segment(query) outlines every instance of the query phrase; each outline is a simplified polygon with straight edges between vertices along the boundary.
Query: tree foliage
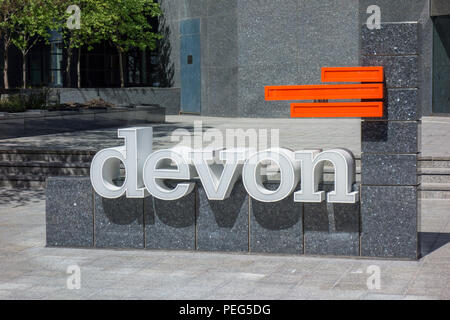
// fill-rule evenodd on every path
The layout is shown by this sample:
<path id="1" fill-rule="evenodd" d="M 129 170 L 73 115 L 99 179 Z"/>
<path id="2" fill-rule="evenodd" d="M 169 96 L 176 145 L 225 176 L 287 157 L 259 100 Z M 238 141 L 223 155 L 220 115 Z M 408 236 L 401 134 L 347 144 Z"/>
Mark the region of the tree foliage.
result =
<path id="1" fill-rule="evenodd" d="M 70 66 L 73 48 L 79 50 L 83 47 L 91 50 L 94 45 L 103 41 L 109 41 L 117 50 L 119 57 L 121 80 L 121 85 L 124 86 L 123 65 L 122 56 L 132 48 L 147 49 L 154 50 L 156 46 L 156 41 L 161 38 L 157 31 L 152 29 L 150 19 L 161 16 L 160 5 L 154 0 L 16 0 L 0 0 L 0 35 L 4 45 L 4 71 L 5 87 L 7 87 L 7 53 L 10 44 L 14 44 L 22 53 L 24 60 L 24 81 L 25 79 L 25 59 L 31 48 L 40 40 L 48 41 L 51 30 L 60 32 L 64 40 L 64 45 L 68 53 L 66 73 L 70 80 Z M 66 12 L 68 5 L 76 4 L 81 10 L 81 28 L 77 29 L 70 28 L 65 24 L 70 14 Z"/>

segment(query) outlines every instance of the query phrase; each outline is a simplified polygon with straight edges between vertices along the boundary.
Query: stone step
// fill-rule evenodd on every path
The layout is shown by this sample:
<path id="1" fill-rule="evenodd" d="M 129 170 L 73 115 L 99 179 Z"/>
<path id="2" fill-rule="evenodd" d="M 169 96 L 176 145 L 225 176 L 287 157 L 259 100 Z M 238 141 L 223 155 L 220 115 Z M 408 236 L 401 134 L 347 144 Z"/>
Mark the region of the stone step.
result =
<path id="1" fill-rule="evenodd" d="M 419 189 L 422 191 L 449 191 L 450 193 L 450 183 L 421 183 Z"/>
<path id="2" fill-rule="evenodd" d="M 73 150 L 48 151 L 46 150 L 0 150 L 0 161 L 21 162 L 35 161 L 56 162 L 90 162 L 95 154 L 95 151 L 91 151 L 79 150 L 81 151 Z"/>
<path id="3" fill-rule="evenodd" d="M 438 184 L 442 183 L 446 184 L 450 184 L 450 175 L 420 175 L 419 178 L 419 182 L 422 183 L 427 183 Z"/>
<path id="4" fill-rule="evenodd" d="M 34 175 L 42 175 L 65 176 L 72 175 L 76 176 L 80 176 L 89 175 L 89 171 L 90 167 L 88 163 L 82 163 L 77 166 L 75 163 L 63 164 L 59 163 L 58 162 L 56 166 L 55 163 L 39 163 L 41 164 L 34 163 L 30 164 L 25 162 L 26 163 L 14 164 L 5 164 L 4 162 L 0 162 L 0 175 L 7 175 L 11 176 L 16 175 L 21 175 L 25 176 Z"/>
<path id="5" fill-rule="evenodd" d="M 444 200 L 450 200 L 450 191 L 445 191 L 427 190 L 419 190 L 419 195 L 418 193 L 419 199 L 425 199 Z"/>
<path id="6" fill-rule="evenodd" d="M 13 188 L 39 189 L 45 188 L 45 181 L 48 176 L 38 175 L 27 176 L 15 175 L 0 175 L 0 187 Z"/>
<path id="7" fill-rule="evenodd" d="M 421 168 L 450 168 L 450 158 L 430 158 L 424 157 L 426 158 L 420 158 L 419 160 L 418 167 Z"/>

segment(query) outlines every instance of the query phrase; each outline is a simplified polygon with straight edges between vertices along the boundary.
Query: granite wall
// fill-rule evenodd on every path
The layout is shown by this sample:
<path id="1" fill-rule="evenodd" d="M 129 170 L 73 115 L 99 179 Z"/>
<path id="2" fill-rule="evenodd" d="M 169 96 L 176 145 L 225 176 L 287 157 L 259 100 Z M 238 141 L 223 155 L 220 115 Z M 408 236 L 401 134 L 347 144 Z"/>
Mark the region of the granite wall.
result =
<path id="1" fill-rule="evenodd" d="M 115 248 L 177 250 L 192 250 L 222 252 L 241 252 L 348 256 L 360 256 L 359 233 L 359 204 L 304 204 L 293 201 L 293 195 L 277 203 L 262 203 L 250 198 L 241 182 L 237 182 L 229 198 L 224 201 L 213 201 L 208 199 L 200 182 L 196 180 L 196 187 L 193 192 L 177 201 L 163 201 L 150 197 L 143 199 L 127 199 L 123 197 L 115 200 L 101 198 L 93 190 L 88 177 L 50 177 L 47 181 L 46 196 L 47 246 L 54 247 Z M 273 190 L 278 186 L 274 183 L 267 183 L 266 187 Z"/>
<path id="2" fill-rule="evenodd" d="M 382 23 L 380 29 L 369 30 L 366 25 L 362 25 L 361 65 L 366 66 L 383 66 L 385 73 L 385 87 L 384 116 L 379 119 L 370 118 L 362 119 L 361 128 L 361 185 L 361 254 L 365 256 L 417 258 L 418 252 L 418 237 L 417 159 L 419 151 L 420 99 L 420 63 L 420 25 L 415 22 L 403 23 Z"/>
<path id="3" fill-rule="evenodd" d="M 269 102 L 264 100 L 264 86 L 271 85 L 320 84 L 320 67 L 349 66 L 360 66 L 360 26 L 369 16 L 366 11 L 368 6 L 376 4 L 380 7 L 382 22 L 419 22 L 418 42 L 419 58 L 418 81 L 425 90 L 419 98 L 425 115 L 431 114 L 431 72 L 432 24 L 429 11 L 429 0 L 323 0 L 319 1 L 303 0 L 163 0 L 162 4 L 166 21 L 172 31 L 169 36 L 172 49 L 172 60 L 175 66 L 175 87 L 181 87 L 180 76 L 180 43 L 180 22 L 187 19 L 200 18 L 201 49 L 202 115 L 209 116 L 252 117 L 276 117 L 287 118 L 291 115 L 289 105 L 285 102 Z"/>

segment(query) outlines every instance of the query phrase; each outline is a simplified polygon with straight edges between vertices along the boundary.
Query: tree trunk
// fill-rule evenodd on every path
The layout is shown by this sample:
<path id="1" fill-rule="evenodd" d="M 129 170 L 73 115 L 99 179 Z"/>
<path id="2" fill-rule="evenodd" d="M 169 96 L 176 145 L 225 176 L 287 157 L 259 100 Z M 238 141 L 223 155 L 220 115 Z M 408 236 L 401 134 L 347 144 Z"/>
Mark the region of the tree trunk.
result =
<path id="1" fill-rule="evenodd" d="M 121 88 L 124 88 L 125 86 L 124 78 L 123 61 L 122 56 L 122 52 L 118 47 L 119 59 L 119 68 L 120 72 Z"/>
<path id="2" fill-rule="evenodd" d="M 22 70 L 23 84 L 23 88 L 26 89 L 27 83 L 27 60 L 26 62 L 27 54 L 24 52 L 22 52 L 23 59 L 22 64 Z"/>
<path id="3" fill-rule="evenodd" d="M 72 48 L 69 47 L 67 50 L 67 56 L 66 73 L 66 83 L 67 87 L 71 87 L 71 68 Z"/>
<path id="4" fill-rule="evenodd" d="M 81 88 L 81 56 L 81 47 L 79 47 L 78 50 L 77 71 L 77 87 L 80 88 Z"/>
<path id="5" fill-rule="evenodd" d="M 4 49 L 4 66 L 3 71 L 4 87 L 5 89 L 9 89 L 8 72 L 9 61 L 8 60 L 8 49 L 9 47 L 5 40 Z"/>

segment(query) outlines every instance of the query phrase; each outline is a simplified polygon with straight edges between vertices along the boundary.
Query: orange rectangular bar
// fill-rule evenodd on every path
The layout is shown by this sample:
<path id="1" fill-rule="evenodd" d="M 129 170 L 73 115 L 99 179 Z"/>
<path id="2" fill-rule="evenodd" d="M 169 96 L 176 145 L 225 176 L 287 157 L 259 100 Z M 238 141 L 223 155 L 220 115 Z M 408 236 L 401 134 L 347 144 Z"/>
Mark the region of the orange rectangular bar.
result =
<path id="1" fill-rule="evenodd" d="M 295 103 L 291 104 L 291 117 L 294 118 L 319 117 L 383 117 L 383 102 L 341 102 L 339 103 Z"/>
<path id="2" fill-rule="evenodd" d="M 265 99 L 268 101 L 295 100 L 313 100 L 336 99 L 382 99 L 384 95 L 383 88 L 383 84 L 350 84 L 328 85 L 304 85 L 282 86 L 265 86 Z"/>
<path id="3" fill-rule="evenodd" d="M 384 79 L 383 67 L 324 67 L 321 71 L 321 78 L 322 82 L 372 82 L 376 82 L 383 83 Z"/>

